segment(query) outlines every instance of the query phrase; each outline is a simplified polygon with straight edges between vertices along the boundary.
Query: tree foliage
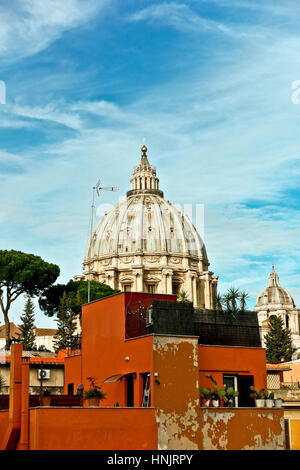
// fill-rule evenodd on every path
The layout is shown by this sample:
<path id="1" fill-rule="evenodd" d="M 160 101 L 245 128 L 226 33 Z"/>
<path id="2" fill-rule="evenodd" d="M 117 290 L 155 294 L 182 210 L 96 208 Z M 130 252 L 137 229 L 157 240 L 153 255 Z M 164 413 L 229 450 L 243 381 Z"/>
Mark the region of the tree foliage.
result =
<path id="1" fill-rule="evenodd" d="M 233 315 L 239 312 L 243 312 L 246 310 L 247 298 L 249 297 L 247 293 L 243 291 L 240 291 L 238 288 L 230 287 L 224 295 L 220 295 L 219 293 L 215 296 L 214 303 L 214 307 L 218 310 L 223 310 Z"/>
<path id="2" fill-rule="evenodd" d="M 23 350 L 27 351 L 36 350 L 35 337 L 36 339 L 35 332 L 35 327 L 34 323 L 35 319 L 34 310 L 34 305 L 30 296 L 28 294 L 27 299 L 25 306 L 24 313 L 20 318 L 22 322 L 18 327 L 20 328 L 21 332 L 19 336 L 19 340 L 23 343 Z"/>
<path id="3" fill-rule="evenodd" d="M 12 302 L 18 298 L 22 294 L 27 294 L 31 296 L 38 295 L 45 289 L 54 283 L 59 275 L 60 271 L 57 265 L 45 262 L 41 257 L 31 254 L 27 254 L 19 251 L 11 250 L 0 250 L 0 305 L 4 318 L 6 329 L 6 348 L 9 349 L 11 341 L 10 338 L 10 325 L 8 313 Z"/>
<path id="4" fill-rule="evenodd" d="M 284 324 L 282 318 L 272 315 L 269 320 L 269 326 L 268 331 L 265 337 L 266 350 L 267 362 L 272 363 L 280 363 L 283 357 L 285 361 L 291 360 L 294 350 L 292 343 L 291 333 L 289 329 L 284 328 Z"/>
<path id="5" fill-rule="evenodd" d="M 60 300 L 64 293 L 67 295 L 69 308 L 71 309 L 74 314 L 80 314 L 82 305 L 88 302 L 88 281 L 81 280 L 79 281 L 70 280 L 67 284 L 58 284 L 45 289 L 39 300 L 39 305 L 42 311 L 49 317 L 55 316 L 59 314 Z M 120 292 L 117 290 L 113 290 L 111 287 L 96 281 L 90 281 L 90 300 L 93 301 Z"/>
<path id="6" fill-rule="evenodd" d="M 65 291 L 61 298 L 59 308 L 59 313 L 57 319 L 57 325 L 58 327 L 56 335 L 54 337 L 54 348 L 56 352 L 61 349 L 68 349 L 66 348 L 74 349 L 78 349 L 78 337 L 76 334 L 76 316 L 70 307 L 69 303 L 69 299 Z"/>

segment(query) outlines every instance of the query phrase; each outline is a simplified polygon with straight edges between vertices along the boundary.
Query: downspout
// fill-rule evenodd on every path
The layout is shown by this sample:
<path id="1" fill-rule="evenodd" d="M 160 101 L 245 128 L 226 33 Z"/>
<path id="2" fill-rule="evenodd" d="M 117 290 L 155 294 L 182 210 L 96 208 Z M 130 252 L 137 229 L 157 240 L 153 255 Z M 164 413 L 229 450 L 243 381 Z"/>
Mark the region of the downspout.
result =
<path id="1" fill-rule="evenodd" d="M 9 423 L 8 428 L 1 445 L 1 449 L 6 450 L 14 450 L 16 447 L 20 432 L 21 424 L 21 372 L 22 350 L 23 348 L 21 343 L 17 344 L 12 344 L 11 349 L 10 378 L 10 386 L 9 409 Z"/>
<path id="2" fill-rule="evenodd" d="M 22 379 L 21 390 L 21 424 L 20 443 L 19 450 L 29 450 L 29 377 L 30 359 L 26 357 L 22 361 L 21 375 Z"/>

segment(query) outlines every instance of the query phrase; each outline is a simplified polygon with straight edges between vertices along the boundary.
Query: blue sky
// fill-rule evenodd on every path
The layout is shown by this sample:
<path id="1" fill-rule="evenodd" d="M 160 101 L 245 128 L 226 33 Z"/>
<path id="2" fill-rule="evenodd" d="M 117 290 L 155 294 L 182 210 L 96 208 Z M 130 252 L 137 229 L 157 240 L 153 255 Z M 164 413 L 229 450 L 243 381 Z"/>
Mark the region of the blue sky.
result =
<path id="1" fill-rule="evenodd" d="M 128 190 L 132 167 L 139 162 L 141 145 L 145 136 L 150 162 L 155 165 L 166 198 L 177 204 L 205 204 L 205 230 L 203 235 L 212 269 L 219 277 L 219 290 L 223 292 L 233 285 L 249 292 L 251 308 L 258 294 L 266 285 L 273 260 L 281 281 L 300 306 L 300 206 L 299 202 L 300 104 L 291 99 L 298 90 L 291 86 L 300 79 L 299 36 L 300 5 L 298 1 L 240 0 L 187 0 L 181 1 L 121 0 L 2 0 L 0 7 L 0 79 L 6 84 L 6 104 L 0 104 L 0 198 L 1 248 L 36 253 L 47 261 L 57 263 L 61 269 L 60 282 L 65 282 L 81 271 L 88 235 L 91 188 L 100 179 L 105 186 L 116 185 L 119 193 L 102 193 L 96 204 L 115 204 Z M 55 326 L 54 322 L 36 311 L 38 326 Z M 12 309 L 12 317 L 16 323 L 24 306 L 22 298 Z"/>

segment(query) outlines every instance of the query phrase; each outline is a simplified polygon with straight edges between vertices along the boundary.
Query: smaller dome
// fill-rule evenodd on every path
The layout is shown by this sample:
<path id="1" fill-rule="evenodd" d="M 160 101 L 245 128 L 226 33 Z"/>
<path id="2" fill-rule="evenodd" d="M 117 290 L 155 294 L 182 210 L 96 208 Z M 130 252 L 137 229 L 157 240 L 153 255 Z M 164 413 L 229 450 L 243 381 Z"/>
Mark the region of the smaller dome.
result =
<path id="1" fill-rule="evenodd" d="M 255 308 L 257 310 L 262 310 L 263 306 L 265 308 L 275 306 L 282 306 L 291 308 L 295 308 L 295 304 L 293 299 L 286 289 L 281 286 L 279 282 L 279 278 L 273 266 L 269 278 L 269 283 L 268 287 L 261 292 L 258 297 Z"/>

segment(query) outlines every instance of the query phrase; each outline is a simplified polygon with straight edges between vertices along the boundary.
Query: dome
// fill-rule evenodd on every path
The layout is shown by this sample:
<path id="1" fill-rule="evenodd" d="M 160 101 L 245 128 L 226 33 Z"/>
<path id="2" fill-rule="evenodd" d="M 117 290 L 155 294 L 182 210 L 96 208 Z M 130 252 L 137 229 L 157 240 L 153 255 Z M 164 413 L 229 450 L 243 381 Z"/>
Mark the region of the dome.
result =
<path id="1" fill-rule="evenodd" d="M 269 278 L 269 283 L 268 287 L 261 292 L 258 297 L 255 308 L 260 310 L 263 308 L 267 308 L 271 309 L 274 308 L 278 308 L 278 306 L 282 306 L 284 308 L 295 308 L 295 305 L 293 299 L 286 289 L 283 288 L 280 284 L 278 275 L 275 271 L 273 265 Z"/>
<path id="2" fill-rule="evenodd" d="M 87 257 L 99 259 L 110 254 L 118 255 L 120 254 L 140 252 L 147 254 L 163 253 L 176 255 L 181 254 L 194 256 L 207 263 L 207 257 L 205 247 L 196 229 L 188 217 L 179 210 L 171 203 L 158 195 L 153 194 L 138 194 L 130 196 L 124 201 L 118 204 L 102 218 L 95 231 L 87 252 Z"/>
<path id="3" fill-rule="evenodd" d="M 187 215 L 180 211 L 178 207 L 164 198 L 163 192 L 159 187 L 159 180 L 154 166 L 150 165 L 147 155 L 147 147 L 143 145 L 140 164 L 135 167 L 131 179 L 131 188 L 127 193 L 127 199 L 117 204 L 107 213 L 102 217 L 92 235 L 88 245 L 84 262 L 84 278 L 106 283 L 115 289 L 168 294 L 176 294 L 184 290 L 196 306 L 212 308 L 213 299 L 216 294 L 218 277 L 208 270 L 209 262 L 204 244 L 198 232 Z"/>

